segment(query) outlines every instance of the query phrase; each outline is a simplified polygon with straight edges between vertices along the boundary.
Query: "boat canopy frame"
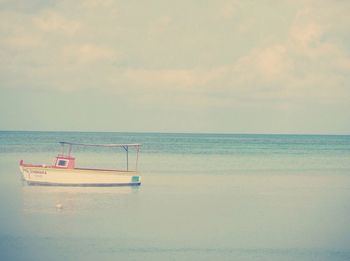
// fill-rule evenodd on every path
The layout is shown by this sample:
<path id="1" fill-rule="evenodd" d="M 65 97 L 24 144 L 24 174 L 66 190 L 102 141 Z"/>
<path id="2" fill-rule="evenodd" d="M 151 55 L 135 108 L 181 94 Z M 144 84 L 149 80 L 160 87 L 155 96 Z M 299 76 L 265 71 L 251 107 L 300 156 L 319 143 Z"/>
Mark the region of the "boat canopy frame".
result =
<path id="1" fill-rule="evenodd" d="M 139 144 L 97 144 L 81 143 L 77 143 L 62 141 L 58 143 L 61 144 L 62 148 L 62 155 L 65 156 L 71 157 L 72 147 L 75 146 L 79 146 L 98 147 L 107 147 L 111 148 L 115 147 L 122 148 L 125 150 L 126 154 L 126 170 L 129 171 L 129 147 L 137 149 L 136 150 L 136 172 L 138 169 L 138 163 L 140 147 L 143 145 Z M 65 151 L 65 148 L 66 144 L 68 147 L 68 152 L 66 155 Z"/>

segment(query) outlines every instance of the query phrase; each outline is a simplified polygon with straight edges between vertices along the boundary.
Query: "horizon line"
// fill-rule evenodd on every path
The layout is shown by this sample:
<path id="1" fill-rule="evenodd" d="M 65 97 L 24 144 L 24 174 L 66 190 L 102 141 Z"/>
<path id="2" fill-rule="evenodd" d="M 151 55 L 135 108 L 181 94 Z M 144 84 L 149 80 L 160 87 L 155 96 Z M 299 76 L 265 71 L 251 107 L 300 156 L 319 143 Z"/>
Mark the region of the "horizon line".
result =
<path id="1" fill-rule="evenodd" d="M 194 132 L 190 131 L 186 132 L 156 131 L 102 131 L 74 130 L 4 130 L 0 129 L 0 132 L 46 132 L 77 133 L 136 133 L 165 134 L 186 134 L 209 135 L 303 135 L 318 136 L 316 135 L 323 136 L 350 136 L 350 133 L 282 133 L 252 132 Z"/>

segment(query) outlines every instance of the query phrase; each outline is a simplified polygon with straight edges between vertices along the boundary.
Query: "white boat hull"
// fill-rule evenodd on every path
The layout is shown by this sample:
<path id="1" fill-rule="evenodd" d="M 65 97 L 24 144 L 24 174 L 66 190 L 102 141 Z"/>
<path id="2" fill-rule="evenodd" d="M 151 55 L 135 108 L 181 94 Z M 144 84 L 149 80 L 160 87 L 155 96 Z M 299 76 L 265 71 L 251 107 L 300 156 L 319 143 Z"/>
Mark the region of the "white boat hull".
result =
<path id="1" fill-rule="evenodd" d="M 44 185 L 67 186 L 110 186 L 133 185 L 141 185 L 141 177 L 138 172 L 134 171 L 101 170 L 95 169 L 81 169 L 77 168 L 73 169 L 64 169 L 49 167 L 20 166 L 23 178 L 29 185 Z"/>

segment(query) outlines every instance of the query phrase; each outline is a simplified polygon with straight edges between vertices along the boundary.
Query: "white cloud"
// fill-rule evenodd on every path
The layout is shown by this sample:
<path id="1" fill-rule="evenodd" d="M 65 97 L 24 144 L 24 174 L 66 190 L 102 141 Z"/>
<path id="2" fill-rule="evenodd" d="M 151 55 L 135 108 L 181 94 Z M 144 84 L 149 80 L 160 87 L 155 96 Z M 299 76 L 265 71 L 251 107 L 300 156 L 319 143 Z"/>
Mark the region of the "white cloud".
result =
<path id="1" fill-rule="evenodd" d="M 81 26 L 80 22 L 65 18 L 65 17 L 53 11 L 46 11 L 46 12 L 38 17 L 34 17 L 33 19 L 34 23 L 39 29 L 44 31 L 45 32 L 62 32 L 71 35 L 75 33 L 79 30 Z"/>
<path id="2" fill-rule="evenodd" d="M 179 90 L 188 91 L 192 89 L 196 90 L 200 92 L 202 87 L 206 86 L 217 79 L 223 74 L 226 69 L 222 68 L 217 68 L 213 69 L 178 69 L 166 70 L 162 69 L 158 70 L 142 70 L 134 69 L 128 70 L 124 73 L 129 81 L 139 86 L 144 87 L 158 89 L 160 90 L 169 89 L 170 93 L 173 90 Z"/>
<path id="3" fill-rule="evenodd" d="M 23 34 L 12 35 L 4 39 L 3 42 L 7 47 L 18 49 L 38 48 L 38 47 L 42 46 L 42 39 L 32 34 L 26 33 L 21 33 Z"/>
<path id="4" fill-rule="evenodd" d="M 278 80 L 293 69 L 293 62 L 289 56 L 286 46 L 280 44 L 276 44 L 271 46 L 263 48 L 256 48 L 252 50 L 249 54 L 239 59 L 235 65 L 236 73 L 239 74 L 247 74 L 249 78 L 249 76 L 254 77 L 256 81 L 262 81 L 262 82 Z"/>
<path id="5" fill-rule="evenodd" d="M 235 1 L 220 2 L 212 14 L 201 18 L 201 22 L 210 21 L 194 30 L 186 30 L 182 21 L 182 12 L 170 10 L 158 12 L 152 9 L 146 9 L 141 4 L 130 11 L 127 4 L 118 6 L 114 1 L 83 0 L 75 3 L 67 1 L 59 2 L 55 7 L 47 8 L 35 14 L 25 14 L 0 10 L 0 15 L 5 22 L 0 26 L 0 43 L 4 48 L 2 57 L 6 57 L 0 64 L 1 75 L 7 75 L 7 85 L 19 85 L 44 86 L 48 88 L 66 89 L 68 85 L 75 89 L 82 89 L 96 85 L 103 86 L 107 91 L 125 89 L 125 94 L 129 90 L 137 89 L 141 96 L 145 92 L 160 93 L 176 91 L 178 96 L 188 99 L 188 92 L 197 93 L 203 104 L 218 104 L 221 98 L 228 105 L 241 99 L 247 102 L 261 100 L 291 101 L 296 103 L 309 99 L 335 103 L 339 100 L 347 99 L 349 92 L 344 86 L 350 83 L 349 74 L 350 64 L 348 47 L 343 40 L 338 38 L 338 31 L 343 32 L 347 22 L 343 20 L 341 26 L 337 28 L 337 17 L 342 8 L 338 7 L 329 10 L 329 4 L 320 4 L 313 2 L 295 4 L 295 17 L 284 29 L 285 37 L 272 37 L 268 35 L 261 41 L 253 25 L 259 21 L 243 14 L 244 3 Z M 189 12 L 186 22 L 190 29 L 192 24 L 197 24 L 196 12 Z M 234 37 L 233 45 L 223 45 L 228 37 Z M 244 17 L 232 23 L 237 14 Z M 94 70 L 94 80 L 85 76 L 90 74 Z M 223 19 L 217 19 L 218 9 Z M 205 57 L 204 65 L 198 57 Z M 245 45 L 250 46 L 246 48 L 237 48 Z M 217 54 L 221 54 L 221 64 Z M 19 84 L 19 79 L 23 79 L 23 84 Z M 268 28 L 273 34 L 274 28 Z M 9 60 L 13 63 L 10 69 Z M 166 33 L 166 39 L 161 37 Z M 173 64 L 171 59 L 178 62 Z M 216 63 L 210 62 L 215 59 Z"/>
<path id="6" fill-rule="evenodd" d="M 152 36 L 154 34 L 159 34 L 165 32 L 169 27 L 172 21 L 172 18 L 169 16 L 163 16 L 159 18 L 151 23 L 148 30 L 150 35 Z"/>
<path id="7" fill-rule="evenodd" d="M 228 18 L 232 18 L 238 10 L 239 8 L 240 2 L 236 0 L 229 0 L 231 1 L 226 1 L 220 9 L 220 10 L 219 14 L 225 18 L 228 19 Z"/>
<path id="8" fill-rule="evenodd" d="M 107 8 L 114 7 L 115 5 L 115 1 L 113 0 L 83 0 L 79 2 L 82 7 L 88 8 L 92 8 L 107 7 Z"/>
<path id="9" fill-rule="evenodd" d="M 63 47 L 63 63 L 70 64 L 88 64 L 95 63 L 103 61 L 108 61 L 110 62 L 116 59 L 117 54 L 112 48 L 95 45 L 96 44 L 87 43 L 85 44 L 81 44 L 67 45 Z"/>

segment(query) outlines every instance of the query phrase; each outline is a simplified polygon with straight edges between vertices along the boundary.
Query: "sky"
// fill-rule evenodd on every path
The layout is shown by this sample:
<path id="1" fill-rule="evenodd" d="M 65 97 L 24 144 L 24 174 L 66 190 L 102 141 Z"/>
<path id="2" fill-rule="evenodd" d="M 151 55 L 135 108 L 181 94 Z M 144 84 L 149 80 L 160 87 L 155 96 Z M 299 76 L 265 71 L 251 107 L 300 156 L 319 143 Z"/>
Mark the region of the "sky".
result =
<path id="1" fill-rule="evenodd" d="M 0 130 L 84 131 L 241 133 L 350 134 L 350 1 L 342 0 L 248 0 L 244 1 L 232 0 L 176 0 L 123 1 L 111 0 L 0 0 Z"/>

